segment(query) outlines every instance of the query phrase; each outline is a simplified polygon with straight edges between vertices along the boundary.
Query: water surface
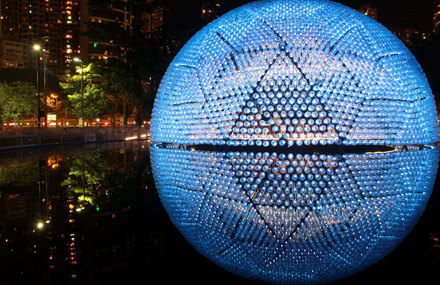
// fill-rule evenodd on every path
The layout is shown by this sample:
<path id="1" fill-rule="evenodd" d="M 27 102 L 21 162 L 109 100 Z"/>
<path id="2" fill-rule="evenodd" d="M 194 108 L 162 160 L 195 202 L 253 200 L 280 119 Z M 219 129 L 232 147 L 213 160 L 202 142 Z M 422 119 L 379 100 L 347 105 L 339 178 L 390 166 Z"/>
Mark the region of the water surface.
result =
<path id="1" fill-rule="evenodd" d="M 33 284 L 37 283 L 56 284 L 113 284 L 121 282 L 134 281 L 139 277 L 144 283 L 161 282 L 172 285 L 177 275 L 179 282 L 212 282 L 212 280 L 245 284 L 252 284 L 228 273 L 198 254 L 183 238 L 170 221 L 157 195 L 150 169 L 149 146 L 146 140 L 120 143 L 94 144 L 64 148 L 31 149 L 13 152 L 0 152 L 0 284 Z M 374 282 L 381 281 L 397 282 L 408 280 L 438 280 L 437 271 L 440 265 L 440 206 L 437 177 L 436 184 L 424 214 L 409 236 L 390 254 L 374 266 L 340 283 L 347 284 L 362 281 Z"/>

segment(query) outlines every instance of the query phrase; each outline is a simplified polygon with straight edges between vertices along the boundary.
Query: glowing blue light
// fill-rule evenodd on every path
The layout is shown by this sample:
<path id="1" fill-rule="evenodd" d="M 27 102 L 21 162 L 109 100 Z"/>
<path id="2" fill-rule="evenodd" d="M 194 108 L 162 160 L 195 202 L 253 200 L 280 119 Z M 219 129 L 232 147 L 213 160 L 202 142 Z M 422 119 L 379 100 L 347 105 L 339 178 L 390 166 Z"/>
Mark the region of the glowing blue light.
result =
<path id="1" fill-rule="evenodd" d="M 164 77 L 155 102 L 151 126 L 151 153 L 154 176 L 161 199 L 173 222 L 185 237 L 199 252 L 226 269 L 247 278 L 273 283 L 309 283 L 333 281 L 353 274 L 375 263 L 396 246 L 410 231 L 423 211 L 432 190 L 438 161 L 438 149 L 429 145 L 438 141 L 437 116 L 433 97 L 424 74 L 413 56 L 394 35 L 369 17 L 336 3 L 318 0 L 271 0 L 251 3 L 232 11 L 205 27 L 190 40 L 175 58 Z"/>
<path id="2" fill-rule="evenodd" d="M 434 148 L 422 150 L 371 154 L 322 155 L 310 154 L 299 155 L 267 152 L 251 153 L 191 151 L 179 149 L 169 149 L 153 146 L 151 152 L 155 181 L 164 205 L 172 221 L 188 241 L 201 253 L 217 264 L 234 273 L 254 280 L 281 284 L 326 282 L 346 277 L 362 270 L 375 263 L 390 252 L 410 231 L 422 213 L 428 200 L 434 183 L 439 152 Z"/>

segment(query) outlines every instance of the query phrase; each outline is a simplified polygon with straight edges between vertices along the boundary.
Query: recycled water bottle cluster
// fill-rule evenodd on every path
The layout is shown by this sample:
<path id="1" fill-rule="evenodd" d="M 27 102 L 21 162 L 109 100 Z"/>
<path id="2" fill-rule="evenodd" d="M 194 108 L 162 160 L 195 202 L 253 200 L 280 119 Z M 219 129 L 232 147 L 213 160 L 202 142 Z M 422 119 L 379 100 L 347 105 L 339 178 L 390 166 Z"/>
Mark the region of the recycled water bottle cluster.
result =
<path id="1" fill-rule="evenodd" d="M 329 282 L 352 275 L 372 265 L 389 253 L 410 231 L 422 213 L 432 190 L 437 168 L 439 152 L 433 148 L 423 150 L 370 154 L 323 155 L 307 154 L 301 155 L 261 152 L 215 152 L 168 149 L 154 146 L 150 149 L 155 180 L 162 201 L 172 221 L 183 235 L 200 253 L 227 270 L 243 277 L 269 283 L 284 284 Z"/>
<path id="2" fill-rule="evenodd" d="M 162 82 L 155 102 L 151 126 L 151 153 L 154 176 L 161 199 L 174 224 L 199 252 L 226 269 L 247 278 L 273 283 L 311 283 L 331 281 L 356 273 L 381 259 L 405 237 L 421 215 L 432 190 L 438 159 L 438 149 L 429 145 L 438 141 L 437 117 L 434 99 L 425 76 L 415 58 L 394 35 L 369 17 L 336 3 L 322 0 L 273 0 L 250 3 L 226 14 L 201 30 L 185 45 L 170 65 Z"/>

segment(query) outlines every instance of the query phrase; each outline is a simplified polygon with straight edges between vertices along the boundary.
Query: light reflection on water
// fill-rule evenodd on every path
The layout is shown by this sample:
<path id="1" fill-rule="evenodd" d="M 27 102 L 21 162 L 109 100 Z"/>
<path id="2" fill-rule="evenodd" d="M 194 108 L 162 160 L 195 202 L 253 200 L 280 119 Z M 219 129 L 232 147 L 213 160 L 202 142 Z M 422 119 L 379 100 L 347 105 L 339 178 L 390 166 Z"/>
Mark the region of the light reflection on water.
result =
<path id="1" fill-rule="evenodd" d="M 290 284 L 297 283 L 332 282 L 359 272 L 381 260 L 407 236 L 422 214 L 431 194 L 438 165 L 438 148 L 427 148 L 378 152 L 333 154 L 307 153 L 297 153 L 282 149 L 272 152 L 252 152 L 241 148 L 236 151 L 211 151 L 159 146 L 151 147 L 153 172 L 161 199 L 174 224 L 200 253 L 227 270 L 245 278 Z"/>
<path id="2" fill-rule="evenodd" d="M 247 283 L 217 267 L 195 252 L 172 225 L 158 198 L 149 166 L 149 147 L 146 142 L 130 142 L 61 149 L 44 149 L 0 154 L 0 284 L 35 284 L 35 280 L 54 284 L 126 281 L 142 278 L 145 282 L 152 281 L 169 282 L 179 275 L 181 281 L 205 281 L 205 273 L 221 281 Z M 434 190 L 424 215 L 409 237 L 390 255 L 373 267 L 343 282 L 349 283 L 361 280 L 375 280 L 382 278 L 392 281 L 405 280 L 411 277 L 423 277 L 427 280 L 436 276 L 436 269 L 440 264 L 440 216 L 438 191 Z M 389 273 L 385 277 L 379 277 L 385 272 Z"/>

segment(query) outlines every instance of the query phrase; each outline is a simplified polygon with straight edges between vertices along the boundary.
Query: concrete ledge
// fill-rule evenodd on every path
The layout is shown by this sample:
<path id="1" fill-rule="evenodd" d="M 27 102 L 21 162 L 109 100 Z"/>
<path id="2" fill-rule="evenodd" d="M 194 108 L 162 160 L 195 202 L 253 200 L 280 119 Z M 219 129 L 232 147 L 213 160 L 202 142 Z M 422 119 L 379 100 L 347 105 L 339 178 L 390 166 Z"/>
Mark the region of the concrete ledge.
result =
<path id="1" fill-rule="evenodd" d="M 55 146 L 73 144 L 95 143 L 112 142 L 130 140 L 147 139 L 149 134 L 147 127 L 134 127 L 118 128 L 52 128 L 54 129 L 46 128 L 27 128 L 13 129 L 0 132 L 0 150 L 11 150 L 25 148 L 48 146 Z"/>

